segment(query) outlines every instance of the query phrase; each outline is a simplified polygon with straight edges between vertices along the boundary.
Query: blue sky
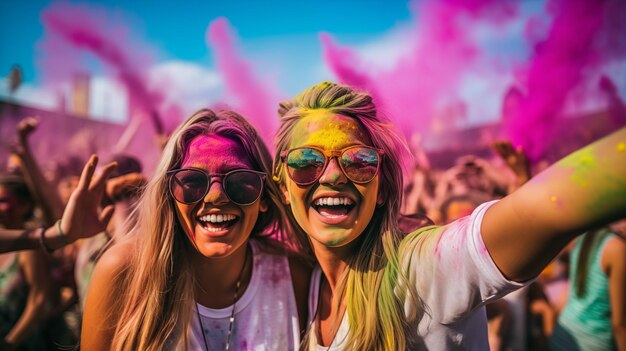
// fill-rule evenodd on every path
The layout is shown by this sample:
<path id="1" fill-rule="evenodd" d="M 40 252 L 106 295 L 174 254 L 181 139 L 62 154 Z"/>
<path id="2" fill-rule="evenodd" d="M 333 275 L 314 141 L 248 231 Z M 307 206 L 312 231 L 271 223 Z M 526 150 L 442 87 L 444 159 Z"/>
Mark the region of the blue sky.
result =
<path id="1" fill-rule="evenodd" d="M 138 1 L 102 1 L 70 2 L 81 4 L 88 4 L 122 21 L 139 41 L 145 43 L 156 52 L 157 62 L 167 66 L 161 69 L 171 73 L 175 64 L 193 64 L 181 75 L 198 75 L 199 69 L 203 78 L 199 86 L 216 84 L 212 74 L 214 67 L 213 57 L 205 41 L 205 33 L 209 23 L 219 17 L 227 17 L 234 29 L 241 54 L 254 65 L 260 75 L 274 80 L 284 94 L 292 95 L 321 80 L 333 78 L 323 67 L 318 32 L 325 31 L 330 33 L 343 43 L 360 45 L 383 35 L 395 27 L 411 20 L 411 14 L 406 1 L 379 1 L 371 0 L 331 1 L 327 0 L 313 1 L 186 1 L 180 2 L 142 0 Z M 43 38 L 44 30 L 40 17 L 41 11 L 55 2 L 36 0 L 27 1 L 13 0 L 2 0 L 0 7 L 0 77 L 6 76 L 14 64 L 19 64 L 22 69 L 25 84 L 18 91 L 17 97 L 50 108 L 56 98 L 41 88 L 41 72 L 36 63 L 38 58 L 37 42 Z M 106 119 L 123 120 L 126 112 L 122 107 L 109 107 L 105 112 L 97 107 L 105 104 L 96 96 L 91 99 L 95 116 L 104 114 Z M 94 80 L 93 90 L 97 92 L 101 90 L 114 91 L 115 87 L 102 88 L 102 80 Z M 7 95 L 6 87 L 0 87 L 0 95 Z M 190 104 L 194 106 L 207 103 L 198 101 Z M 97 74 L 97 67 L 92 67 Z"/>
<path id="2" fill-rule="evenodd" d="M 383 67 L 401 54 L 404 46 L 403 33 L 417 22 L 409 8 L 409 0 L 373 0 L 241 1 L 155 1 L 139 0 L 133 1 L 112 0 L 77 2 L 100 8 L 106 13 L 122 20 L 132 31 L 132 35 L 155 51 L 157 65 L 152 72 L 177 73 L 181 78 L 177 85 L 178 94 L 174 98 L 186 100 L 191 109 L 207 105 L 207 96 L 219 95 L 220 82 L 211 51 L 205 40 L 205 33 L 210 22 L 219 17 L 226 17 L 234 28 L 239 50 L 242 56 L 253 64 L 260 77 L 274 81 L 281 93 L 290 96 L 321 80 L 334 78 L 323 63 L 319 32 L 329 32 L 339 44 L 350 46 Z M 25 82 L 18 92 L 20 98 L 45 104 L 52 104 L 54 99 L 41 85 L 41 73 L 36 64 L 38 52 L 37 43 L 44 35 L 39 12 L 51 5 L 52 1 L 30 0 L 1 0 L 0 6 L 0 77 L 6 76 L 15 62 L 22 67 Z M 461 89 L 462 98 L 480 100 L 482 106 L 470 106 L 470 119 L 493 118 L 498 112 L 501 91 L 512 81 L 512 76 L 494 77 L 489 84 L 479 76 L 473 76 Z M 92 110 L 95 117 L 121 121 L 125 120 L 124 98 L 117 93 L 119 87 L 100 75 L 94 67 L 93 91 Z M 510 24 L 499 33 L 485 32 L 485 48 L 497 54 L 522 60 L 528 51 L 522 39 L 523 23 Z M 540 14 L 544 4 L 542 0 L 521 2 L 523 17 Z M 4 82 L 0 80 L 0 96 L 7 94 Z M 191 79 L 195 90 L 188 86 Z"/>
<path id="3" fill-rule="evenodd" d="M 115 0 L 82 2 L 100 6 L 122 18 L 134 30 L 135 34 L 157 49 L 163 61 L 172 58 L 212 65 L 212 57 L 206 46 L 204 36 L 208 23 L 221 16 L 227 17 L 237 32 L 244 50 L 252 53 L 268 43 L 287 42 L 293 61 L 306 62 L 320 59 L 320 47 L 316 37 L 320 31 L 330 32 L 344 42 L 359 43 L 385 32 L 399 23 L 410 19 L 410 12 L 405 1 L 376 1 L 372 0 L 352 1 L 188 1 L 179 2 L 159 1 L 129 1 Z M 0 72 L 7 73 L 15 62 L 21 64 L 26 82 L 37 82 L 39 77 L 35 64 L 35 44 L 43 35 L 43 28 L 39 16 L 40 12 L 53 2 L 45 1 L 2 0 L 0 4 L 0 42 L 3 48 L 0 58 Z"/>

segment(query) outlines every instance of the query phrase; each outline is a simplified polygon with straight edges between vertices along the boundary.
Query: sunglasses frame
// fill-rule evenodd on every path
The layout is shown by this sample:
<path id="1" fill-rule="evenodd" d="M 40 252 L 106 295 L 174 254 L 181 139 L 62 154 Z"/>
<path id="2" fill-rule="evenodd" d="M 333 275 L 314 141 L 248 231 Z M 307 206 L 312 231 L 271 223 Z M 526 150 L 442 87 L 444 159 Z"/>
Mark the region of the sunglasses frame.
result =
<path id="1" fill-rule="evenodd" d="M 286 168 L 286 172 L 290 179 L 300 186 L 308 186 L 318 181 L 324 173 L 331 159 L 336 158 L 339 166 L 344 175 L 348 179 L 352 182 L 358 184 L 365 184 L 371 182 L 379 173 L 383 157 L 385 154 L 384 150 L 365 145 L 352 145 L 339 150 L 327 150 L 314 146 L 305 146 L 294 148 L 281 152 L 280 157 Z M 299 182 L 293 179 L 289 171 L 286 160 L 290 152 L 301 149 L 311 149 L 319 151 L 324 155 L 325 161 L 320 174 L 313 181 L 307 182 Z M 364 148 L 374 150 L 378 155 L 378 165 L 374 177 L 367 181 L 355 181 L 349 177 L 345 170 L 340 158 L 347 150 L 353 149 L 354 148 Z"/>
<path id="2" fill-rule="evenodd" d="M 204 169 L 192 167 L 188 167 L 184 168 L 180 168 L 166 171 L 168 190 L 171 196 L 174 200 L 182 204 L 193 204 L 198 202 L 205 198 L 210 189 L 213 177 L 217 177 L 222 179 L 220 185 L 222 186 L 222 190 L 228 199 L 235 204 L 241 206 L 245 206 L 250 205 L 258 201 L 262 194 L 265 186 L 265 182 L 267 178 L 267 173 L 248 169 L 238 169 L 232 170 L 226 173 L 218 173 L 210 174 Z M 257 197 L 252 201 L 248 203 L 240 203 L 233 200 L 231 198 L 227 191 L 223 188 L 224 179 L 230 175 L 239 172 L 244 172 L 253 173 L 259 176 L 261 180 L 261 188 Z M 198 200 L 191 202 L 183 202 L 178 200 L 174 195 L 171 182 L 174 181 L 174 175 L 181 171 L 187 171 L 185 170 L 197 171 L 205 175 L 207 180 L 207 185 L 203 195 Z"/>

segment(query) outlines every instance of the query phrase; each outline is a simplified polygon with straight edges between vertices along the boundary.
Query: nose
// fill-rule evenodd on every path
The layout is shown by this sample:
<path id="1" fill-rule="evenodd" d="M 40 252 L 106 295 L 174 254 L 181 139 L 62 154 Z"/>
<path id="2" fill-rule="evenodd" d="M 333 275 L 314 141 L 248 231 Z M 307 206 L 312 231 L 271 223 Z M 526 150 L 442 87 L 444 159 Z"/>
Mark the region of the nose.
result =
<path id="1" fill-rule="evenodd" d="M 347 178 L 339 166 L 337 158 L 332 158 L 323 173 L 319 180 L 320 184 L 339 185 L 347 183 Z"/>
<path id="2" fill-rule="evenodd" d="M 204 202 L 209 204 L 216 205 L 226 204 L 229 200 L 224 191 L 222 184 L 221 179 L 217 180 L 219 179 L 212 178 L 209 186 L 209 190 L 204 198 Z"/>

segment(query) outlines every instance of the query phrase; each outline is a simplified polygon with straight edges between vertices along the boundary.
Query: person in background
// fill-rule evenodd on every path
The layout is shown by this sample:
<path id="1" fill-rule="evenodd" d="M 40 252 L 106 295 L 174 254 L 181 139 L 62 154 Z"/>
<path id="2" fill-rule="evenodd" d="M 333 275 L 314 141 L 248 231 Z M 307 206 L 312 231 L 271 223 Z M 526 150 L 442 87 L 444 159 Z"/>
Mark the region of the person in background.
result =
<path id="1" fill-rule="evenodd" d="M 112 157 L 110 161 L 116 163 L 117 167 L 109 176 L 107 180 L 103 206 L 111 205 L 115 207 L 112 219 L 108 223 L 106 230 L 92 237 L 82 241 L 78 250 L 75 267 L 75 274 L 80 310 L 84 309 L 85 298 L 95 264 L 106 248 L 113 242 L 115 237 L 127 221 L 132 221 L 136 219 L 132 214 L 144 186 L 147 180 L 142 173 L 142 166 L 139 160 L 129 155 L 117 154 Z M 133 222 L 129 222 L 128 226 L 132 226 Z"/>
<path id="2" fill-rule="evenodd" d="M 0 255 L 0 334 L 2 350 L 49 350 L 54 341 L 61 343 L 67 341 L 46 333 L 49 318 L 53 317 L 52 311 L 59 302 L 59 292 L 54 285 L 46 265 L 46 260 L 43 251 L 35 251 L 13 252 Z M 27 223 L 32 219 L 35 203 L 29 190 L 24 180 L 16 176 L 0 176 L 0 224 L 5 228 L 11 230 L 21 230 L 32 224 Z"/>
<path id="3" fill-rule="evenodd" d="M 560 315 L 554 332 L 550 340 L 550 350 L 626 350 L 626 241 L 607 227 L 599 229 L 588 232 L 577 239 L 574 247 L 570 253 L 570 274 L 569 295 L 567 303 L 563 311 Z"/>

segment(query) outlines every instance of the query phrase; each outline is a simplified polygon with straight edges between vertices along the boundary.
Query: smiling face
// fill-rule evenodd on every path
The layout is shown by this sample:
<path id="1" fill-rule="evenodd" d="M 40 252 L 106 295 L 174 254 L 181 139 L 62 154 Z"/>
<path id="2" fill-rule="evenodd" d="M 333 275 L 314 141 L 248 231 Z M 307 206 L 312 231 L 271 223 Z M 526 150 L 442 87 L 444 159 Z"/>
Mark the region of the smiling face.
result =
<path id="1" fill-rule="evenodd" d="M 187 236 L 201 254 L 206 257 L 221 257 L 228 256 L 246 243 L 257 220 L 259 213 L 267 210 L 264 200 L 260 199 L 250 205 L 244 206 L 237 205 L 230 201 L 222 187 L 222 179 L 218 177 L 211 179 L 209 191 L 201 201 L 191 204 L 183 204 L 175 201 L 177 218 Z M 236 169 L 249 169 L 254 170 L 253 163 L 243 147 L 237 141 L 215 134 L 197 136 L 191 142 L 185 154 L 181 168 L 196 168 L 204 170 L 211 174 L 223 174 Z"/>
<path id="2" fill-rule="evenodd" d="M 332 158 L 318 182 L 308 186 L 299 186 L 286 176 L 284 190 L 285 196 L 297 221 L 311 239 L 313 246 L 321 245 L 329 247 L 340 247 L 349 244 L 362 233 L 369 223 L 376 207 L 379 184 L 379 175 L 367 184 L 356 184 L 347 179 L 337 163 L 337 158 Z M 327 151 L 340 150 L 348 146 L 359 145 L 371 146 L 371 141 L 359 124 L 352 118 L 322 110 L 315 110 L 297 122 L 292 131 L 290 148 L 314 146 Z"/>

